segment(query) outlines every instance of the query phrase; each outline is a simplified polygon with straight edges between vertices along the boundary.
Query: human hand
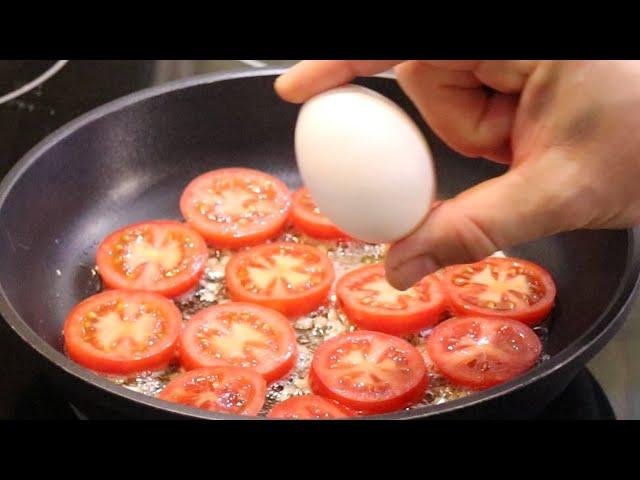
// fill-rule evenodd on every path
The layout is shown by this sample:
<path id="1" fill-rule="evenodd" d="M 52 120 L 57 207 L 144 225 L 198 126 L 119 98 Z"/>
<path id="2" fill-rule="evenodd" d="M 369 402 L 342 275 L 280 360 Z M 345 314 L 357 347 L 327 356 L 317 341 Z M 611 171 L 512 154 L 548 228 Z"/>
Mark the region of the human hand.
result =
<path id="1" fill-rule="evenodd" d="M 626 228 L 640 223 L 640 78 L 640 61 L 416 61 L 303 61 L 278 79 L 275 86 L 277 92 L 284 100 L 300 103 L 323 91 L 349 82 L 358 76 L 372 75 L 394 67 L 398 82 L 435 133 L 453 149 L 468 157 L 482 157 L 510 165 L 508 173 L 480 184 L 435 207 L 416 231 L 391 246 L 386 261 L 387 278 L 395 288 L 406 289 L 424 276 L 446 265 L 476 261 L 498 250 L 541 237 L 577 229 L 605 229 Z"/>

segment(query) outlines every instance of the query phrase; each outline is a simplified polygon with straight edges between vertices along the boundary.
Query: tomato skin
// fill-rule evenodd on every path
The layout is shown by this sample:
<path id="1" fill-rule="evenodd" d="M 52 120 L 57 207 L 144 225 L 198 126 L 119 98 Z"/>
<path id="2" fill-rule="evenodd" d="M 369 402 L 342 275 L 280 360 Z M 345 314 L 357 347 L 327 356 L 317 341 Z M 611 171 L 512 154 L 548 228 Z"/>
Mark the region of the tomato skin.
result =
<path id="1" fill-rule="evenodd" d="M 284 242 L 260 245 L 240 252 L 232 257 L 225 268 L 226 282 L 231 300 L 258 304 L 277 311 L 288 317 L 293 317 L 305 314 L 319 307 L 326 299 L 335 277 L 333 264 L 326 254 L 317 248 L 308 245 Z M 288 292 L 284 294 L 271 295 L 267 293 L 251 291 L 244 286 L 240 273 L 257 258 L 269 257 L 280 251 L 290 252 L 294 255 L 303 255 L 314 259 L 315 268 L 321 270 L 322 279 L 315 285 L 300 292 Z"/>
<path id="2" fill-rule="evenodd" d="M 428 383 L 428 377 L 424 360 L 420 352 L 413 346 L 404 340 L 394 336 L 378 332 L 359 330 L 354 332 L 338 335 L 326 341 L 318 347 L 314 354 L 309 372 L 309 383 L 312 391 L 316 394 L 326 398 L 332 399 L 361 414 L 375 414 L 393 412 L 417 403 L 423 399 Z M 393 374 L 397 380 L 393 386 L 396 390 L 390 393 L 358 392 L 352 387 L 343 383 L 330 365 L 334 360 L 351 346 L 363 342 L 384 346 L 387 350 L 393 348 L 396 358 L 401 351 L 403 359 L 401 368 L 396 366 Z M 402 378 L 403 375 L 409 375 L 409 378 Z"/>
<path id="3" fill-rule="evenodd" d="M 160 393 L 157 397 L 163 400 L 215 412 L 242 415 L 256 416 L 264 404 L 267 385 L 263 377 L 250 369 L 230 366 L 216 366 L 191 370 L 175 377 Z"/>
<path id="4" fill-rule="evenodd" d="M 356 286 L 362 285 L 365 289 L 373 281 L 384 281 L 386 286 L 384 265 L 371 265 L 352 270 L 343 276 L 337 283 L 336 290 L 340 305 L 349 319 L 361 329 L 378 331 L 394 335 L 404 335 L 414 333 L 434 325 L 444 318 L 447 308 L 447 298 L 439 280 L 434 275 L 428 275 L 409 291 L 421 295 L 421 300 L 408 300 L 407 292 L 402 292 L 400 299 L 405 303 L 403 308 L 386 308 L 382 306 L 361 303 L 361 298 L 366 295 L 353 290 Z"/>
<path id="5" fill-rule="evenodd" d="M 534 326 L 546 319 L 553 308 L 556 294 L 556 285 L 550 274 L 539 265 L 522 259 L 514 258 L 487 257 L 483 260 L 474 264 L 457 265 L 445 268 L 444 273 L 443 286 L 449 299 L 450 309 L 454 315 L 469 316 L 500 317 L 514 319 L 524 323 L 530 326 Z M 501 309 L 488 308 L 465 301 L 461 288 L 455 285 L 454 280 L 464 269 L 471 268 L 478 270 L 487 265 L 497 268 L 506 268 L 516 263 L 536 278 L 544 292 L 541 298 L 533 304 L 526 307 L 518 306 L 513 309 Z"/>
<path id="6" fill-rule="evenodd" d="M 254 304 L 239 302 L 230 302 L 209 307 L 199 311 L 189 320 L 182 333 L 179 343 L 179 350 L 180 362 L 187 370 L 222 365 L 227 365 L 248 368 L 260 374 L 269 382 L 279 379 L 290 371 L 296 360 L 297 344 L 295 331 L 286 317 L 276 311 Z M 253 331 L 259 332 L 261 328 L 267 328 L 275 334 L 278 352 L 271 352 L 270 358 L 260 358 L 255 366 L 247 366 L 248 358 L 239 359 L 236 355 L 232 358 L 216 358 L 211 353 L 203 352 L 198 340 L 198 336 L 203 334 L 203 329 L 224 328 L 226 323 L 227 328 L 239 320 L 235 315 L 252 315 L 252 324 L 259 323 Z M 220 343 L 224 343 L 226 338 L 221 338 Z"/>
<path id="7" fill-rule="evenodd" d="M 149 370 L 158 370 L 163 368 L 175 358 L 178 339 L 182 326 L 182 314 L 171 301 L 156 293 L 144 291 L 118 290 L 109 290 L 90 297 L 81 302 L 72 309 L 65 321 L 63 330 L 65 351 L 72 360 L 87 368 L 100 373 L 109 374 L 120 374 L 124 375 Z M 134 305 L 143 304 L 152 307 L 163 315 L 165 334 L 151 347 L 142 355 L 115 353 L 106 352 L 83 338 L 88 314 L 105 305 L 113 304 L 120 301 Z"/>
<path id="8" fill-rule="evenodd" d="M 347 239 L 350 236 L 343 232 L 325 216 L 320 213 L 313 212 L 316 207 L 306 188 L 301 188 L 294 192 L 292 198 L 291 221 L 296 228 L 302 232 L 314 238 L 329 240 Z"/>
<path id="9" fill-rule="evenodd" d="M 244 168 L 221 168 L 204 173 L 192 180 L 185 189 L 180 199 L 180 209 L 188 225 L 201 234 L 208 244 L 220 248 L 237 249 L 243 247 L 258 245 L 272 238 L 281 232 L 288 218 L 291 207 L 291 193 L 283 182 L 277 178 L 259 170 Z M 229 231 L 229 226 L 238 223 L 232 219 L 227 222 L 216 222 L 205 217 L 198 211 L 195 204 L 198 198 L 198 190 L 209 184 L 220 180 L 233 181 L 254 181 L 262 185 L 269 184 L 272 188 L 272 197 L 273 208 L 269 215 L 258 222 L 249 222 L 249 226 L 243 228 L 239 231 Z"/>
<path id="10" fill-rule="evenodd" d="M 345 407 L 335 402 L 316 395 L 305 395 L 290 398 L 274 406 L 267 416 L 268 418 L 293 420 L 291 419 L 306 419 L 317 420 L 347 418 L 354 416 L 354 413 Z"/>
<path id="11" fill-rule="evenodd" d="M 206 244 L 200 235 L 194 230 L 179 222 L 168 220 L 154 220 L 126 226 L 112 233 L 104 239 L 98 248 L 96 258 L 99 274 L 105 287 L 111 289 L 145 290 L 155 292 L 170 298 L 176 297 L 188 291 L 197 285 L 204 271 L 208 257 L 208 250 Z M 171 277 L 165 277 L 156 281 L 151 285 L 139 283 L 140 279 L 133 279 L 129 278 L 115 266 L 116 248 L 123 236 L 134 231 L 147 231 L 159 236 L 163 232 L 177 234 L 188 240 L 186 244 L 188 263 L 184 270 Z"/>
<path id="12" fill-rule="evenodd" d="M 404 409 L 421 401 L 425 394 L 428 384 L 428 377 L 425 375 L 412 391 L 390 401 L 381 401 L 374 405 L 368 402 L 359 402 L 347 400 L 334 394 L 334 392 L 325 385 L 315 370 L 310 370 L 309 377 L 309 382 L 311 389 L 315 394 L 329 398 L 341 399 L 343 403 L 348 403 L 350 408 L 362 415 L 367 415 L 388 413 Z"/>
<path id="13" fill-rule="evenodd" d="M 501 384 L 522 374 L 534 366 L 542 351 L 542 343 L 534 331 L 524 323 L 502 317 L 453 317 L 437 325 L 427 339 L 426 346 L 428 355 L 438 370 L 452 382 L 477 390 L 481 390 Z M 463 346 L 459 350 L 457 347 L 460 342 Z"/>

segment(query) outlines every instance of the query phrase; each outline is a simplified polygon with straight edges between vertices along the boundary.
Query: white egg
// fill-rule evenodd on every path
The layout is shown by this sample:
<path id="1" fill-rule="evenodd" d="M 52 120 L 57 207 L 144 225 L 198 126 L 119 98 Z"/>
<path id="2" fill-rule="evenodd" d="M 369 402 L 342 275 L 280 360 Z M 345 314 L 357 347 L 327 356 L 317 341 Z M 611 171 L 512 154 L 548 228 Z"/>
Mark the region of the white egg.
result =
<path id="1" fill-rule="evenodd" d="M 424 136 L 406 112 L 388 98 L 367 88 L 349 84 L 320 94 L 305 102 L 299 114 L 295 132 L 295 151 L 302 180 L 321 211 L 342 230 L 356 238 L 369 242 L 385 243 L 398 240 L 411 233 L 425 218 L 435 197 L 436 184 L 431 152 Z"/>

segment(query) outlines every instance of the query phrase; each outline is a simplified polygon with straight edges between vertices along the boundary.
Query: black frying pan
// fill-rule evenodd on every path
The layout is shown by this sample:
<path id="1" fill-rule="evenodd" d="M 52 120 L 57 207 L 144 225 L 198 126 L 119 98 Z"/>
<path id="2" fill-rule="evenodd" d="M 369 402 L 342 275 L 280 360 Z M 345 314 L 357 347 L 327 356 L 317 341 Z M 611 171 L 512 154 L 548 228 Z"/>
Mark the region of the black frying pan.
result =
<path id="1" fill-rule="evenodd" d="M 244 166 L 265 170 L 281 178 L 292 188 L 300 186 L 293 150 L 293 133 L 298 107 L 279 100 L 272 89 L 277 70 L 201 76 L 142 91 L 99 107 L 57 131 L 29 152 L 0 184 L 0 313 L 12 329 L 44 359 L 55 382 L 80 409 L 93 416 L 121 415 L 137 418 L 193 417 L 215 419 L 232 417 L 172 404 L 121 388 L 73 363 L 62 352 L 62 322 L 72 306 L 95 291 L 96 285 L 91 273 L 97 244 L 110 232 L 129 223 L 154 218 L 179 218 L 178 201 L 181 192 L 192 177 L 217 167 Z M 563 390 L 585 363 L 606 344 L 623 322 L 636 291 L 640 266 L 640 238 L 637 230 L 620 231 L 580 231 L 549 237 L 505 252 L 535 261 L 550 270 L 558 285 L 558 300 L 547 345 L 551 358 L 521 377 L 496 388 L 444 404 L 381 416 L 388 418 L 412 418 L 421 417 L 506 418 L 534 416 Z M 431 132 L 392 79 L 370 78 L 357 82 L 383 93 L 404 107 L 419 124 L 430 142 L 436 161 L 440 197 L 446 198 L 503 171 L 502 167 L 483 160 L 465 158 L 448 149 Z"/>

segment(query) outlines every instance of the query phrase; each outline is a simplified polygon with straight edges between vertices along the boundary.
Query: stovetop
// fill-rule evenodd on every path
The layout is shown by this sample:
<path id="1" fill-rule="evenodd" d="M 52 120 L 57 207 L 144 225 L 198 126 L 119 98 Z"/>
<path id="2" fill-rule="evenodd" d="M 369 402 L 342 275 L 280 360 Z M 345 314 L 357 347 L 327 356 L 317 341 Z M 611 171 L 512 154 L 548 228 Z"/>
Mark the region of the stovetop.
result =
<path id="1" fill-rule="evenodd" d="M 140 89 L 190 75 L 222 70 L 243 69 L 267 65 L 278 66 L 291 65 L 293 61 L 82 61 L 0 61 L 0 179 L 32 147 L 50 133 L 82 113 L 111 100 Z M 4 387 L 0 398 L 0 419 L 78 419 L 78 415 L 64 398 L 56 394 L 42 371 L 41 359 L 23 345 L 4 323 L 0 320 L 0 384 Z M 615 415 L 606 395 L 590 373 L 586 369 L 579 373 L 563 394 L 549 406 L 541 417 L 547 419 L 614 419 Z"/>

